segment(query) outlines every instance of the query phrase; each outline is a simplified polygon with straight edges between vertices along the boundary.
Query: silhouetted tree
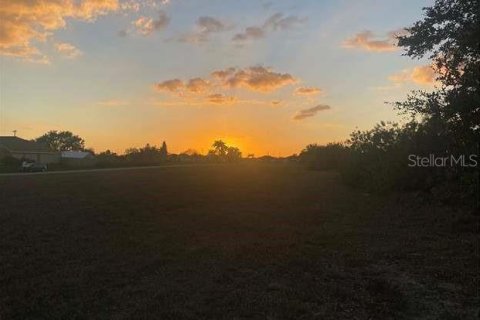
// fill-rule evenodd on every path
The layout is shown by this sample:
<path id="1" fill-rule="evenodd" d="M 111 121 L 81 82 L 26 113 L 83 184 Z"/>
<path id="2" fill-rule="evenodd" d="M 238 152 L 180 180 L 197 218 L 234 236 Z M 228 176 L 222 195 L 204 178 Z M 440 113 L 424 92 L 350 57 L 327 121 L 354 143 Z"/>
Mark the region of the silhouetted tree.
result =
<path id="1" fill-rule="evenodd" d="M 127 160 L 134 163 L 143 165 L 144 164 L 154 164 L 159 162 L 163 160 L 162 155 L 161 149 L 160 149 L 155 146 L 151 146 L 150 144 L 146 144 L 143 148 L 130 148 L 125 151 L 125 156 Z"/>
<path id="2" fill-rule="evenodd" d="M 228 146 L 224 141 L 220 140 L 216 140 L 212 145 L 212 149 L 209 150 L 208 155 L 211 158 L 224 161 L 234 161 L 240 159 L 241 159 L 242 155 L 241 151 L 236 147 Z"/>
<path id="3" fill-rule="evenodd" d="M 224 141 L 220 140 L 215 140 L 212 146 L 213 147 L 213 151 L 212 153 L 218 156 L 223 157 L 227 154 L 228 147 Z M 211 149 L 210 151 L 212 151 Z"/>
<path id="4" fill-rule="evenodd" d="M 79 151 L 84 150 L 84 146 L 85 142 L 82 138 L 76 135 L 69 131 L 50 131 L 45 134 L 35 139 L 36 142 L 46 145 L 50 150 L 55 151 Z"/>
<path id="5" fill-rule="evenodd" d="M 163 141 L 162 146 L 159 151 L 160 154 L 160 158 L 163 160 L 167 159 L 168 155 L 167 145 L 165 141 Z"/>
<path id="6" fill-rule="evenodd" d="M 433 6 L 424 9 L 425 17 L 406 30 L 409 34 L 399 37 L 399 46 L 404 47 L 407 55 L 413 58 L 421 58 L 427 55 L 432 61 L 433 67 L 437 71 L 440 88 L 431 93 L 421 92 L 413 92 L 407 101 L 396 104 L 400 110 L 416 115 L 424 116 L 426 120 L 439 122 L 441 127 L 449 134 L 455 135 L 455 141 L 461 145 L 469 144 L 473 141 L 479 141 L 480 121 L 480 0 L 437 0 Z"/>
<path id="7" fill-rule="evenodd" d="M 430 145 L 430 153 L 460 155 L 479 154 L 480 132 L 480 0 L 436 0 L 433 6 L 424 9 L 425 17 L 406 30 L 409 34 L 399 37 L 399 46 L 404 47 L 407 55 L 413 58 L 421 58 L 426 56 L 431 59 L 433 67 L 437 73 L 438 88 L 432 92 L 417 91 L 410 94 L 406 101 L 396 103 L 396 107 L 401 111 L 422 118 L 422 139 Z M 452 181 L 463 186 L 462 194 L 480 194 L 478 187 L 478 166 L 474 168 L 450 167 L 443 170 L 443 184 L 448 181 Z"/>
<path id="8" fill-rule="evenodd" d="M 228 147 L 227 150 L 226 157 L 227 161 L 233 162 L 234 161 L 241 159 L 242 155 L 242 154 L 239 148 L 235 147 Z"/>

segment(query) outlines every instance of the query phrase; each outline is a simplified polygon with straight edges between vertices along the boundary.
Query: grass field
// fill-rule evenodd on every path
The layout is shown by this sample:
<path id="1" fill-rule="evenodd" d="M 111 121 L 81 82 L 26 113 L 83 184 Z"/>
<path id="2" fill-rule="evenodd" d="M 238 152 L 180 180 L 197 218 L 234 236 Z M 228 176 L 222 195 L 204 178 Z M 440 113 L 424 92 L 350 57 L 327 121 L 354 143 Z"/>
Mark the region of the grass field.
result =
<path id="1" fill-rule="evenodd" d="M 280 165 L 227 165 L 214 167 L 188 167 L 71 174 L 0 177 L 0 319 L 350 319 L 478 319 L 479 307 L 478 220 L 463 211 L 428 205 L 419 205 L 397 197 L 381 198 L 350 189 L 342 185 L 336 174 Z"/>

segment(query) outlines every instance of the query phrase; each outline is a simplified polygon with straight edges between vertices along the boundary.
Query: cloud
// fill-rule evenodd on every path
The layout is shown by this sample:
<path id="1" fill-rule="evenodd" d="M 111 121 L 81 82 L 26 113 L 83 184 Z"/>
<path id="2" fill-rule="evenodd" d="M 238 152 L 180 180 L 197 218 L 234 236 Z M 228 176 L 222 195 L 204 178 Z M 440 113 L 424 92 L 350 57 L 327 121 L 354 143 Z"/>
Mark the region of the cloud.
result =
<path id="1" fill-rule="evenodd" d="M 195 26 L 195 30 L 189 33 L 183 35 L 178 38 L 178 41 L 182 42 L 193 43 L 201 43 L 209 41 L 209 38 L 211 34 L 223 32 L 231 29 L 231 26 L 224 22 L 216 18 L 208 16 L 202 16 L 197 19 Z"/>
<path id="2" fill-rule="evenodd" d="M 261 27 L 247 27 L 243 33 L 239 33 L 235 35 L 232 39 L 234 41 L 246 41 L 251 39 L 253 40 L 260 39 L 265 37 L 266 33 Z"/>
<path id="3" fill-rule="evenodd" d="M 365 51 L 374 52 L 390 52 L 398 50 L 396 37 L 400 35 L 405 34 L 405 30 L 401 29 L 402 30 L 390 31 L 387 35 L 383 37 L 379 37 L 375 36 L 373 32 L 368 30 L 358 33 L 352 37 L 344 41 L 342 45 L 344 48 L 353 49 L 357 49 Z"/>
<path id="4" fill-rule="evenodd" d="M 215 18 L 207 16 L 204 16 L 197 19 L 197 26 L 199 27 L 202 32 L 211 33 L 217 32 L 221 32 L 228 29 L 228 26 L 223 22 Z"/>
<path id="5" fill-rule="evenodd" d="M 437 75 L 433 67 L 429 65 L 425 65 L 423 66 L 417 66 L 411 69 L 405 69 L 400 72 L 393 75 L 389 77 L 389 80 L 398 85 L 405 83 L 413 83 L 421 85 L 434 85 L 435 81 Z"/>
<path id="6" fill-rule="evenodd" d="M 263 38 L 270 32 L 279 30 L 283 31 L 287 30 L 303 25 L 307 20 L 307 18 L 302 18 L 292 15 L 286 17 L 281 13 L 276 13 L 271 16 L 267 18 L 263 25 L 259 26 L 250 26 L 246 28 L 243 32 L 235 34 L 232 39 L 233 41 L 240 42 L 244 42 L 250 40 L 255 40 Z"/>
<path id="7" fill-rule="evenodd" d="M 313 87 L 300 87 L 296 89 L 295 90 L 295 94 L 298 95 L 317 95 L 321 93 L 323 91 L 319 88 Z"/>
<path id="8" fill-rule="evenodd" d="M 178 93 L 182 95 L 186 93 L 198 94 L 206 92 L 210 89 L 210 83 L 202 78 L 193 78 L 185 82 L 179 79 L 174 79 L 168 80 L 155 84 L 155 88 L 159 91 L 174 93 Z"/>
<path id="9" fill-rule="evenodd" d="M 310 108 L 302 110 L 301 110 L 295 115 L 293 119 L 296 120 L 302 120 L 306 118 L 315 116 L 318 112 L 331 109 L 332 108 L 328 105 L 317 105 L 317 106 Z"/>
<path id="10" fill-rule="evenodd" d="M 187 90 L 193 93 L 201 93 L 207 91 L 209 88 L 210 87 L 208 82 L 201 78 L 192 78 L 194 79 L 190 79 L 187 84 L 186 87 Z"/>
<path id="11" fill-rule="evenodd" d="M 264 24 L 264 29 L 269 30 L 269 29 L 274 30 L 286 30 L 303 25 L 307 20 L 307 18 L 302 18 L 295 16 L 291 15 L 286 17 L 281 13 L 277 13 L 268 18 Z"/>
<path id="12" fill-rule="evenodd" d="M 151 34 L 155 31 L 161 30 L 167 27 L 170 21 L 170 19 L 164 11 L 160 11 L 157 19 L 152 18 L 143 16 L 134 21 L 133 23 L 138 33 L 146 36 Z"/>
<path id="13" fill-rule="evenodd" d="M 55 49 L 64 56 L 71 59 L 75 58 L 83 54 L 80 50 L 71 44 L 69 43 L 61 42 L 57 42 L 55 45 Z"/>
<path id="14" fill-rule="evenodd" d="M 44 42 L 58 29 L 65 28 L 68 20 L 93 21 L 98 17 L 120 9 L 118 0 L 86 0 L 82 1 L 72 0 L 58 0 L 54 1 L 36 0 L 16 0 L 14 1 L 2 1 L 0 9 L 0 19 L 1 23 L 0 36 L 0 54 L 2 55 L 15 57 L 30 61 L 38 62 L 47 61 L 47 57 L 36 47 L 36 42 Z"/>
<path id="15" fill-rule="evenodd" d="M 120 4 L 121 11 L 132 12 L 147 11 L 149 10 L 156 9 L 162 6 L 169 4 L 170 0 L 122 0 Z"/>
<path id="16" fill-rule="evenodd" d="M 271 69 L 259 66 L 242 69 L 230 68 L 213 72 L 212 75 L 213 76 L 220 80 L 225 87 L 230 88 L 242 87 L 251 90 L 263 92 L 267 92 L 275 90 L 287 85 L 293 84 L 297 81 L 293 76 L 287 73 L 281 73 L 273 72 Z"/>
<path id="17" fill-rule="evenodd" d="M 207 101 L 211 103 L 218 104 L 231 104 L 236 103 L 238 99 L 236 97 L 223 95 L 224 94 L 220 94 L 216 93 L 218 94 L 212 94 L 207 97 Z"/>
<path id="18" fill-rule="evenodd" d="M 189 80 L 185 83 L 179 79 L 173 79 L 164 81 L 156 84 L 155 86 L 157 90 L 162 91 L 182 93 L 182 91 L 187 91 L 191 93 L 199 93 L 207 91 L 212 88 L 227 89 L 239 88 L 240 87 L 250 90 L 262 92 L 269 92 L 297 82 L 297 80 L 291 74 L 275 72 L 268 68 L 257 66 L 240 69 L 234 68 L 230 68 L 214 71 L 210 74 L 211 80 L 200 78 L 194 78 Z"/>
<path id="19" fill-rule="evenodd" d="M 121 10 L 125 11 L 129 11 L 136 12 L 140 11 L 140 7 L 141 7 L 139 2 L 134 0 L 125 0 L 127 1 L 123 1 L 120 5 Z"/>
<path id="20" fill-rule="evenodd" d="M 167 80 L 156 84 L 155 87 L 158 91 L 165 91 L 172 92 L 176 92 L 179 90 L 184 88 L 184 84 L 181 80 L 177 79 L 173 79 L 171 80 Z"/>
<path id="21" fill-rule="evenodd" d="M 270 93 L 283 87 L 298 82 L 293 76 L 287 73 L 281 73 L 273 71 L 272 69 L 260 66 L 243 68 L 228 68 L 211 72 L 208 77 L 197 77 L 186 80 L 175 78 L 159 82 L 154 85 L 155 90 L 172 94 L 182 100 L 175 102 L 168 102 L 168 105 L 201 105 L 206 103 L 221 104 L 231 104 L 240 102 L 251 105 L 255 104 L 270 105 L 277 105 L 282 102 L 277 100 L 270 101 L 250 99 L 251 100 L 241 100 L 232 94 L 232 90 L 240 88 L 264 94 Z M 167 105 L 163 101 L 161 105 Z"/>

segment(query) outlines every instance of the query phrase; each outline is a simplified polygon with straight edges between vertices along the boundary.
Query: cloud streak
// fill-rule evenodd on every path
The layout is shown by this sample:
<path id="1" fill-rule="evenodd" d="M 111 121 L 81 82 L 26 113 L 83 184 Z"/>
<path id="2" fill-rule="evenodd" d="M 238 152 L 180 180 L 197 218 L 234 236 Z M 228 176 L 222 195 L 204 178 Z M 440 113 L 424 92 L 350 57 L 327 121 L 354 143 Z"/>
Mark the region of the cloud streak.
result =
<path id="1" fill-rule="evenodd" d="M 133 24 L 139 34 L 146 36 L 150 35 L 156 31 L 162 30 L 166 28 L 170 22 L 170 19 L 164 11 L 159 11 L 158 17 L 155 19 L 148 17 L 143 16 L 134 21 Z"/>
<path id="2" fill-rule="evenodd" d="M 398 30 L 389 32 L 386 36 L 380 37 L 376 36 L 372 31 L 368 30 L 355 34 L 354 36 L 345 40 L 342 45 L 344 48 L 351 49 L 356 49 L 364 51 L 373 52 L 392 52 L 398 50 L 397 42 L 398 43 L 396 38 L 398 35 L 405 34 L 405 30 L 401 29 L 403 30 Z"/>
<path id="3" fill-rule="evenodd" d="M 193 31 L 180 36 L 177 41 L 195 44 L 207 42 L 209 41 L 212 34 L 219 33 L 232 29 L 230 25 L 216 18 L 208 16 L 202 16 L 197 19 L 195 26 Z"/>
<path id="4" fill-rule="evenodd" d="M 323 92 L 322 91 L 320 88 L 314 87 L 300 87 L 296 89 L 295 90 L 295 94 L 298 95 L 317 95 Z"/>
<path id="5" fill-rule="evenodd" d="M 304 24 L 307 20 L 307 18 L 301 18 L 297 16 L 292 15 L 286 16 L 282 13 L 276 13 L 271 16 L 260 26 L 250 26 L 245 28 L 243 32 L 238 33 L 233 36 L 232 40 L 236 42 L 243 42 L 251 40 L 257 40 L 266 37 L 267 34 L 274 31 L 284 31 L 298 27 Z"/>
<path id="6" fill-rule="evenodd" d="M 301 110 L 292 118 L 295 120 L 303 120 L 307 118 L 315 116 L 318 113 L 322 111 L 331 109 L 332 108 L 328 105 L 321 105 L 321 104 L 314 107 L 306 109 Z"/>
<path id="7" fill-rule="evenodd" d="M 62 42 L 58 42 L 55 44 L 55 48 L 59 53 L 68 58 L 71 59 L 77 58 L 83 54 L 80 50 L 71 44 L 69 43 Z"/>
<path id="8" fill-rule="evenodd" d="M 214 104 L 223 104 L 221 105 L 229 104 L 233 104 L 237 102 L 238 100 L 236 97 L 232 96 L 228 96 L 221 94 L 217 94 L 212 94 L 207 97 L 207 101 Z"/>

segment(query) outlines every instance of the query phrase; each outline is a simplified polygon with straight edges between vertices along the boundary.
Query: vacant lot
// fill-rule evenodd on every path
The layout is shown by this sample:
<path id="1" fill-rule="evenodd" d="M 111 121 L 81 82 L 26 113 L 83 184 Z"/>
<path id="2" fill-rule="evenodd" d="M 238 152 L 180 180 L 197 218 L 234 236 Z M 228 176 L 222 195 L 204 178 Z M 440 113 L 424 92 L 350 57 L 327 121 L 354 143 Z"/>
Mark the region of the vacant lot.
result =
<path id="1" fill-rule="evenodd" d="M 478 220 L 463 211 L 416 204 L 396 198 L 380 198 L 345 188 L 334 173 L 316 172 L 279 165 L 241 165 L 235 166 L 169 168 L 128 171 L 9 177 L 0 177 L 0 319 L 370 319 L 478 319 Z"/>

